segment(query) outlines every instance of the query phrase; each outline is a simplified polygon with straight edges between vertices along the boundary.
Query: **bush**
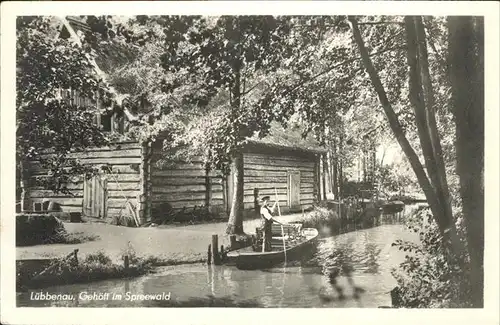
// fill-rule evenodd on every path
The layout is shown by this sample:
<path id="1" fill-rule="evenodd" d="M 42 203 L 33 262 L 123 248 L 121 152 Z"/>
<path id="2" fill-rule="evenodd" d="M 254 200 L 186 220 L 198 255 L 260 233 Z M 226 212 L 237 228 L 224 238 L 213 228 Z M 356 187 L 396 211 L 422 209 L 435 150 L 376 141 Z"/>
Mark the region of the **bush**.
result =
<path id="1" fill-rule="evenodd" d="M 156 224 L 183 223 L 187 223 L 191 224 L 212 221 L 220 219 L 224 213 L 222 208 L 213 207 L 209 208 L 205 206 L 196 206 L 193 208 L 185 208 L 178 210 L 173 209 L 169 203 L 162 203 L 152 209 L 152 222 Z"/>
<path id="2" fill-rule="evenodd" d="M 158 264 L 162 261 L 158 257 L 152 256 L 144 257 L 137 255 L 137 254 L 133 246 L 129 242 L 126 248 L 122 250 L 121 259 L 123 261 L 125 261 L 125 257 L 128 256 L 129 265 L 132 266 L 143 269 L 143 268 L 148 269 Z"/>
<path id="3" fill-rule="evenodd" d="M 341 222 L 336 212 L 328 208 L 319 206 L 315 206 L 313 210 L 307 214 L 301 217 L 300 221 L 305 228 L 316 228 L 323 236 L 328 236 L 340 230 L 341 226 Z"/>
<path id="4" fill-rule="evenodd" d="M 407 253 L 404 262 L 400 264 L 398 268 L 393 269 L 392 273 L 398 284 L 400 302 L 402 307 L 425 308 L 438 307 L 442 308 L 451 307 L 471 307 L 470 295 L 469 272 L 463 265 L 468 265 L 468 258 L 465 251 L 462 256 L 450 256 L 442 244 L 442 239 L 438 227 L 433 219 L 428 207 L 423 207 L 414 214 L 408 217 L 406 221 L 408 228 L 419 235 L 420 244 L 399 240 L 392 244 Z M 460 213 L 455 213 L 458 235 L 465 244 L 465 235 L 462 223 L 462 217 Z"/>
<path id="5" fill-rule="evenodd" d="M 304 227 L 316 228 L 322 236 L 329 236 L 360 228 L 370 227 L 375 226 L 379 213 L 375 206 L 367 206 L 363 207 L 360 203 L 355 200 L 345 200 L 341 209 L 341 217 L 339 217 L 338 210 L 338 206 L 333 205 L 328 202 L 320 202 L 314 207 L 312 211 L 302 217 L 299 221 L 303 223 Z"/>
<path id="6" fill-rule="evenodd" d="M 84 263 L 91 264 L 93 263 L 105 265 L 110 265 L 112 264 L 112 260 L 103 252 L 102 251 L 98 251 L 98 252 L 91 254 L 87 255 L 84 261 Z"/>
<path id="7" fill-rule="evenodd" d="M 16 246 L 22 246 L 64 242 L 64 240 L 67 235 L 63 223 L 57 218 L 50 214 L 18 214 L 16 217 Z"/>
<path id="8" fill-rule="evenodd" d="M 24 246 L 50 244 L 58 243 L 67 244 L 77 244 L 89 241 L 93 241 L 99 239 L 100 237 L 96 235 L 86 235 L 81 232 L 75 233 L 67 233 L 67 232 L 62 221 L 50 213 L 46 214 L 37 214 L 31 213 L 29 214 L 20 214 L 16 215 L 16 246 Z"/>

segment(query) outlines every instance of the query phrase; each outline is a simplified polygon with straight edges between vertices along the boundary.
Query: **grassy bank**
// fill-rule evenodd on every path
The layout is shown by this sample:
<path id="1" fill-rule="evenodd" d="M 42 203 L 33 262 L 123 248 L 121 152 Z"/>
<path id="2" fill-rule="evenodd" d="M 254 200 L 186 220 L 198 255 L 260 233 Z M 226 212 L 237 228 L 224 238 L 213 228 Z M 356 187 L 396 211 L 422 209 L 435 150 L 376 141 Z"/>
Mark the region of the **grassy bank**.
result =
<path id="1" fill-rule="evenodd" d="M 158 266 L 164 266 L 195 263 L 202 263 L 206 261 L 198 256 L 180 256 L 172 257 L 167 259 L 153 256 L 144 257 L 140 257 L 131 252 L 128 256 L 128 267 L 125 267 L 125 263 L 120 264 L 113 262 L 111 258 L 101 251 L 88 255 L 82 260 L 77 262 L 74 258 L 64 259 L 57 259 L 36 263 L 19 263 L 17 266 L 17 273 L 16 284 L 17 290 L 40 288 L 56 285 L 62 285 L 93 282 L 103 280 L 125 278 L 139 276 L 154 272 L 154 268 Z M 125 260 L 125 254 L 122 259 Z"/>

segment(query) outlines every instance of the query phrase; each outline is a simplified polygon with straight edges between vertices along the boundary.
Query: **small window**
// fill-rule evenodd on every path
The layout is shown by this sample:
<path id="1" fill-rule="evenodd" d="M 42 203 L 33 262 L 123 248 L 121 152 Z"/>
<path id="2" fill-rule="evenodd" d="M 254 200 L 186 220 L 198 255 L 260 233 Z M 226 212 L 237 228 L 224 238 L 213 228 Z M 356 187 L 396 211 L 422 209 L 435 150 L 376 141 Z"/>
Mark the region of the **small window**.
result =
<path id="1" fill-rule="evenodd" d="M 100 124 L 102 131 L 107 132 L 111 132 L 112 128 L 112 114 L 107 114 L 105 115 L 101 115 L 101 122 Z"/>
<path id="2" fill-rule="evenodd" d="M 118 114 L 115 114 L 112 120 L 113 126 L 112 131 L 115 132 L 122 134 L 124 133 L 124 117 L 123 115 L 119 116 Z"/>
<path id="3" fill-rule="evenodd" d="M 36 202 L 34 202 L 33 205 L 33 211 L 37 212 L 41 212 L 42 210 L 42 203 Z"/>
<path id="4" fill-rule="evenodd" d="M 50 206 L 51 201 L 50 203 L 50 201 L 46 201 L 42 203 L 42 210 L 44 211 L 48 211 Z"/>

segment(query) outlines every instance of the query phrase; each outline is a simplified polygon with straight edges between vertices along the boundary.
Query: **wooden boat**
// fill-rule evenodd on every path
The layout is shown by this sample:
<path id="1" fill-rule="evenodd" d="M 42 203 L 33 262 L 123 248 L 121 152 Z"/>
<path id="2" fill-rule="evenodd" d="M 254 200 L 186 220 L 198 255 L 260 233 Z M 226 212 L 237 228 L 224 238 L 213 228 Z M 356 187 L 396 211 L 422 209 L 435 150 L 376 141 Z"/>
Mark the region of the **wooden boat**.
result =
<path id="1" fill-rule="evenodd" d="M 228 252 L 227 257 L 228 264 L 235 265 L 241 269 L 252 269 L 267 268 L 284 262 L 299 259 L 310 253 L 315 246 L 319 235 L 318 230 L 314 228 L 302 228 L 295 223 L 296 233 L 290 232 L 290 228 L 281 236 L 275 236 L 283 234 L 275 232 L 278 226 L 273 225 L 273 236 L 271 242 L 271 251 L 263 252 L 261 247 L 256 248 L 251 246 Z M 283 247 L 283 240 L 284 238 L 285 247 Z"/>

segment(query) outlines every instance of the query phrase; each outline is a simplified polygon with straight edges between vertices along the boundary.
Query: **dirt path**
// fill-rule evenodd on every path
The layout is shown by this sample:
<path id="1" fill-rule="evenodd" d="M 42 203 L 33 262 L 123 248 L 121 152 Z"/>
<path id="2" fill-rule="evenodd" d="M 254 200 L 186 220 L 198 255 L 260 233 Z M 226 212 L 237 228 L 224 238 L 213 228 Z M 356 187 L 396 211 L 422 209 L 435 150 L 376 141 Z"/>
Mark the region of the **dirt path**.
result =
<path id="1" fill-rule="evenodd" d="M 88 254 L 103 251 L 115 261 L 120 261 L 122 254 L 128 246 L 132 247 L 139 256 L 147 256 L 151 255 L 180 263 L 197 261 L 206 257 L 207 247 L 211 240 L 211 234 L 219 234 L 219 245 L 227 246 L 229 242 L 228 236 L 224 234 L 227 223 L 216 223 L 160 228 L 153 227 L 145 228 L 131 228 L 98 223 L 64 223 L 67 231 L 73 233 L 81 233 L 100 236 L 98 240 L 77 244 L 61 244 L 41 245 L 16 248 L 16 259 L 35 259 L 61 257 L 78 248 L 80 257 L 84 258 Z M 247 233 L 253 233 L 260 223 L 259 219 L 244 221 L 244 228 Z M 298 219 L 303 214 L 292 214 L 275 218 L 283 222 L 290 222 Z"/>

